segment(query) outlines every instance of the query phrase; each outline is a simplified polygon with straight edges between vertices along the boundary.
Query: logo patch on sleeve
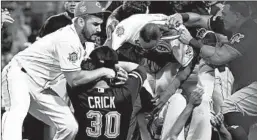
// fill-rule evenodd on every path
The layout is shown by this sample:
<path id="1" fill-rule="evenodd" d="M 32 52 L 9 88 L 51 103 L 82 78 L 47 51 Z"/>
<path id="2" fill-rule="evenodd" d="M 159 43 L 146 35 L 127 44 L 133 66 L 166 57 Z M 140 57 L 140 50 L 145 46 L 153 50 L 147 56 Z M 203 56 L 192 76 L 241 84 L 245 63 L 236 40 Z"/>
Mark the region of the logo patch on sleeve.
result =
<path id="1" fill-rule="evenodd" d="M 118 26 L 120 27 L 117 27 L 116 33 L 118 37 L 122 36 L 123 35 L 125 30 L 123 26 Z"/>
<path id="2" fill-rule="evenodd" d="M 75 63 L 78 59 L 78 54 L 75 52 L 73 52 L 69 54 L 68 60 L 72 62 L 73 63 Z"/>
<path id="3" fill-rule="evenodd" d="M 233 44 L 236 42 L 238 43 L 241 41 L 239 40 L 245 37 L 244 35 L 240 33 L 235 33 L 237 34 L 234 34 L 230 40 L 230 43 Z"/>

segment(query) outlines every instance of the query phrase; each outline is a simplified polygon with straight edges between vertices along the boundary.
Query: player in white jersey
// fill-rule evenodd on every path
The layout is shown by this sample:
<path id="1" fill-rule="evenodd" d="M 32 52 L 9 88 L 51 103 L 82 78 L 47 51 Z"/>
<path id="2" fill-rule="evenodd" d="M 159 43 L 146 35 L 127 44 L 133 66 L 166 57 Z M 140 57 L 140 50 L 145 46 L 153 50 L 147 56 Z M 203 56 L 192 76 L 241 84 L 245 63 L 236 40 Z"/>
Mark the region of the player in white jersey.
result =
<path id="1" fill-rule="evenodd" d="M 100 77 L 104 76 L 111 78 L 115 77 L 115 71 L 106 68 L 102 68 L 91 71 L 82 71 L 80 65 L 86 54 L 83 44 L 88 41 L 93 41 L 101 30 L 100 26 L 103 21 L 101 17 L 104 11 L 104 9 L 96 2 L 91 2 L 85 1 L 79 3 L 75 10 L 75 17 L 72 25 L 69 25 L 53 33 L 46 36 L 32 44 L 33 45 L 16 55 L 4 69 L 2 73 L 2 91 L 5 102 L 6 111 L 2 121 L 3 129 L 2 136 L 3 140 L 22 140 L 22 125 L 25 117 L 28 111 L 38 119 L 51 126 L 57 128 L 53 140 L 73 140 L 78 130 L 78 125 L 72 113 L 69 108 L 65 103 L 50 87 L 56 83 L 61 77 L 65 77 L 69 85 L 73 87 L 78 85 L 87 83 Z"/>
<path id="2" fill-rule="evenodd" d="M 179 102 L 181 98 L 181 101 L 184 97 L 180 94 L 176 94 L 172 96 L 176 91 L 182 81 L 186 79 L 188 74 L 190 73 L 190 69 L 191 65 L 189 67 L 188 65 L 193 58 L 193 49 L 181 43 L 175 38 L 179 37 L 178 35 L 161 38 L 164 33 L 159 31 L 166 27 L 171 26 L 169 21 L 173 18 L 176 18 L 177 15 L 168 16 L 161 14 L 136 14 L 120 22 L 116 27 L 112 35 L 112 41 L 111 46 L 116 50 L 123 46 L 126 43 L 130 43 L 136 47 L 143 48 L 144 51 L 152 51 L 156 49 L 159 52 L 167 52 L 171 53 L 170 58 L 174 55 L 176 59 L 174 63 L 168 63 L 157 72 L 155 74 L 151 73 L 148 74 L 147 81 L 149 81 L 149 84 L 145 83 L 144 87 L 146 88 L 148 92 L 152 93 L 153 97 L 158 96 L 160 97 L 156 104 L 158 109 L 160 108 L 169 100 L 170 96 L 173 103 L 169 104 L 173 106 L 173 119 L 175 120 L 183 110 L 186 105 Z M 166 46 L 158 45 L 159 41 L 164 39 L 169 43 Z M 142 139 L 150 139 L 146 134 L 141 134 Z M 182 68 L 182 71 L 176 74 L 177 69 L 182 66 L 187 68 Z M 179 26 L 174 30 L 177 31 L 182 28 L 185 29 L 183 26 Z M 156 57 L 152 56 L 151 59 L 161 59 L 160 57 Z M 177 48 L 173 48 L 173 46 L 181 46 Z M 155 26 L 159 26 L 158 30 Z M 145 132 L 145 130 L 141 130 L 141 132 Z M 179 135 L 183 136 L 183 132 Z M 188 48 L 184 51 L 183 48 Z M 140 127 L 144 129 L 144 126 Z M 145 122 L 143 121 L 144 117 L 141 121 Z M 179 62 L 180 64 L 176 63 Z"/>

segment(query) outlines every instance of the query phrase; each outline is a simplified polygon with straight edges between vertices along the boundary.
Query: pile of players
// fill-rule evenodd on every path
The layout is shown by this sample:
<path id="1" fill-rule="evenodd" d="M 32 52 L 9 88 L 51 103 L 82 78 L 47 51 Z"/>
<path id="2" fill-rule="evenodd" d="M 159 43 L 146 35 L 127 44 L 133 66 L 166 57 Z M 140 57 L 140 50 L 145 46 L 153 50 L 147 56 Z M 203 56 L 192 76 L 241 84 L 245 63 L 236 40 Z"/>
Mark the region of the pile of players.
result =
<path id="1" fill-rule="evenodd" d="M 34 43 L 27 49 L 17 54 L 2 72 L 2 89 L 6 111 L 3 117 L 3 140 L 20 140 L 22 124 L 27 112 L 47 124 L 57 129 L 53 140 L 107 139 L 132 140 L 140 139 L 147 140 L 153 139 L 170 140 L 209 140 L 213 139 L 228 140 L 246 140 L 251 126 L 257 122 L 257 66 L 255 61 L 257 57 L 256 37 L 257 27 L 252 17 L 253 13 L 252 5 L 247 2 L 201 2 L 201 4 L 192 2 L 144 2 L 126 1 L 108 16 L 106 23 L 106 39 L 102 46 L 94 44 L 101 32 L 101 25 L 106 14 L 110 14 L 106 9 L 109 4 L 104 5 L 99 2 L 82 1 L 77 3 L 73 9 L 74 17 L 66 19 L 68 25 L 44 36 Z M 71 101 L 74 111 L 73 113 L 65 101 L 59 96 L 67 93 Z M 47 20 L 56 22 L 64 21 L 68 14 L 61 14 L 54 20 Z M 161 5 L 169 5 L 173 8 L 165 10 L 166 14 L 162 12 Z M 217 133 L 217 139 L 213 134 Z"/>

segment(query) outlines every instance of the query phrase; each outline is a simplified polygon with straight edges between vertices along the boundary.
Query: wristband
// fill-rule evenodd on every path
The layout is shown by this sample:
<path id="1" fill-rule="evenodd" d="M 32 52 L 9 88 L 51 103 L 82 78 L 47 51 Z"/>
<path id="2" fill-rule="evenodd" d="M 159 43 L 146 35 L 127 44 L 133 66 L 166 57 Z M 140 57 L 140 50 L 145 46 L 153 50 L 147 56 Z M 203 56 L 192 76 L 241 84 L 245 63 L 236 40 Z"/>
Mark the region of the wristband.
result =
<path id="1" fill-rule="evenodd" d="M 197 48 L 201 49 L 203 45 L 203 44 L 196 40 L 197 39 L 192 38 L 189 42 L 189 45 L 195 48 Z"/>
<path id="2" fill-rule="evenodd" d="M 182 15 L 183 22 L 187 22 L 189 19 L 189 14 L 185 13 L 181 13 L 181 17 Z"/>

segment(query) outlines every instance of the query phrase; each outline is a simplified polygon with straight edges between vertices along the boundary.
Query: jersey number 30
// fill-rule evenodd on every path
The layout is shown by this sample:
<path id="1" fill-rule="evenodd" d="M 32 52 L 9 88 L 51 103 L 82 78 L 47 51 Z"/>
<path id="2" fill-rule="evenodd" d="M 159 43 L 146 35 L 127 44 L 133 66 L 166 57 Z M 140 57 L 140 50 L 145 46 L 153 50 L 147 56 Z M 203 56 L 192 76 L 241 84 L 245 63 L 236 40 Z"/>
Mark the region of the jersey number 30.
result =
<path id="1" fill-rule="evenodd" d="M 105 131 L 104 135 L 108 138 L 116 138 L 120 133 L 120 114 L 116 111 L 110 111 L 112 112 L 108 112 L 105 116 L 106 122 L 105 127 Z M 102 135 L 102 131 L 101 133 L 102 127 L 102 119 L 103 115 L 100 113 L 102 112 L 90 110 L 87 114 L 87 118 L 94 119 L 94 121 L 91 121 L 91 127 L 93 128 L 88 127 L 86 128 L 86 132 L 88 136 L 97 138 L 98 137 Z"/>

